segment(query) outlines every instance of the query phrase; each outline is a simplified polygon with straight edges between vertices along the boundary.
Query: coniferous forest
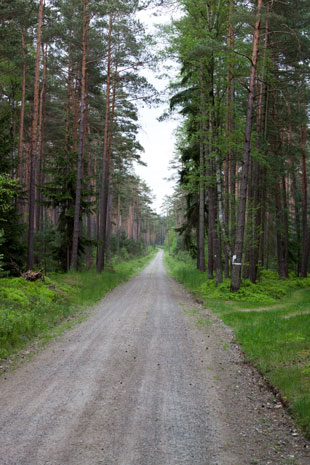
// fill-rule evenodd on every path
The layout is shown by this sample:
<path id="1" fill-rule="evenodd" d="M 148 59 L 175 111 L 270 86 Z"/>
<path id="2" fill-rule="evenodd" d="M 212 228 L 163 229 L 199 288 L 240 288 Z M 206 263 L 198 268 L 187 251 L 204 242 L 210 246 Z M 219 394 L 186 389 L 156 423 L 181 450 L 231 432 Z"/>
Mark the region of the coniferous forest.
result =
<path id="1" fill-rule="evenodd" d="M 0 112 L 1 137 L 0 148 L 0 216 L 2 267 L 5 272 L 16 273 L 17 269 L 24 270 L 41 268 L 66 271 L 95 264 L 99 273 L 113 253 L 125 256 L 143 253 L 147 245 L 162 243 L 164 231 L 161 219 L 151 209 L 152 193 L 144 181 L 136 175 L 133 168 L 134 162 L 142 163 L 140 156 L 143 149 L 137 138 L 138 127 L 137 102 L 151 104 L 157 100 L 157 92 L 139 72 L 153 61 L 150 52 L 151 39 L 136 16 L 137 12 L 145 8 L 147 2 L 131 1 L 97 1 L 81 0 L 31 1 L 18 0 L 0 2 L 1 37 L 0 92 L 1 105 Z"/>
<path id="2" fill-rule="evenodd" d="M 37 338 L 52 338 L 56 324 L 60 332 L 87 307 L 101 300 L 105 294 L 143 268 L 156 253 L 156 245 L 167 249 L 164 258 L 168 271 L 191 291 L 226 324 L 231 326 L 247 360 L 256 366 L 277 394 L 277 408 L 287 407 L 310 438 L 310 280 L 309 274 L 310 242 L 309 136 L 310 85 L 310 11 L 308 0 L 0 0 L 0 357 L 9 367 L 13 357 Z M 160 252 L 146 273 L 125 290 L 121 287 L 108 302 L 109 308 L 97 328 L 94 345 L 101 350 L 106 342 L 110 349 L 90 356 L 87 344 L 85 364 L 100 359 L 100 366 L 92 371 L 94 379 L 107 368 L 113 375 L 100 378 L 96 399 L 110 377 L 113 381 L 111 403 L 114 413 L 107 415 L 108 430 L 113 414 L 140 420 L 141 410 L 115 408 L 115 386 L 130 378 L 117 372 L 124 365 L 132 380 L 144 387 L 148 416 L 143 432 L 149 435 L 149 419 L 158 420 L 157 409 L 170 398 L 162 423 L 170 426 L 158 437 L 159 421 L 154 427 L 154 440 L 147 437 L 143 447 L 173 433 L 176 421 L 182 423 L 173 452 L 189 449 L 184 446 L 188 399 L 195 399 L 194 388 L 180 385 L 191 378 L 183 360 L 195 367 L 194 376 L 206 366 L 183 356 L 192 340 L 179 329 L 185 327 L 184 312 L 196 322 L 203 343 L 219 334 L 213 347 L 231 350 L 235 340 L 215 331 L 213 317 L 193 300 L 189 311 L 176 284 L 166 278 Z M 153 191 L 134 171 L 137 164 L 143 165 L 139 113 L 142 105 L 163 109 L 159 120 L 176 119 L 178 123 L 171 163 L 176 183 L 173 194 L 165 197 L 161 216 L 152 209 Z M 200 408 L 221 378 L 206 376 L 213 384 L 189 423 L 192 434 L 203 415 Z M 150 410 L 148 385 L 155 389 L 160 378 L 156 405 Z M 168 86 L 160 93 L 151 83 L 155 72 Z M 238 370 L 244 358 L 225 357 L 229 369 Z M 151 35 L 147 30 L 157 15 L 166 17 Z M 185 412 L 167 419 L 177 404 L 186 406 Z M 153 371 L 147 382 L 140 375 L 147 365 Z M 158 360 L 165 360 L 167 385 L 161 384 L 164 370 Z M 129 348 L 130 327 L 138 346 Z M 127 389 L 139 405 L 133 392 L 142 392 L 139 385 Z M 123 358 L 131 350 L 146 357 Z M 238 378 L 230 377 L 225 396 Z M 142 14 L 149 14 L 149 24 L 141 21 Z M 224 370 L 217 354 L 214 363 Z M 126 443 L 122 437 L 111 446 Z M 131 434 L 135 423 L 126 423 Z M 94 433 L 103 430 L 101 421 Z M 74 352 L 79 343 L 69 345 Z M 185 402 L 178 395 L 183 389 Z"/>
<path id="3" fill-rule="evenodd" d="M 219 284 L 224 277 L 231 279 L 231 292 L 238 291 L 242 278 L 257 282 L 261 268 L 277 269 L 280 277 L 287 278 L 290 272 L 305 278 L 309 268 L 310 234 L 308 185 L 309 43 L 309 9 L 306 0 L 264 1 L 203 1 L 182 0 L 166 2 L 167 14 L 176 17 L 170 24 L 162 27 L 156 38 L 148 35 L 137 17 L 138 11 L 164 3 L 155 1 L 17 0 L 1 2 L 0 123 L 0 190 L 1 266 L 6 273 L 16 273 L 16 269 L 39 269 L 66 270 L 95 266 L 100 273 L 112 255 L 123 250 L 136 252 L 151 244 L 162 244 L 168 228 L 177 236 L 174 251 L 187 250 L 197 262 L 197 268 Z M 140 71 L 167 57 L 179 65 L 178 75 L 170 79 L 170 106 L 163 119 L 176 112 L 182 115 L 173 163 L 179 174 L 175 195 L 167 201 L 165 218 L 161 218 L 151 210 L 152 193 L 146 184 L 134 173 L 133 164 L 139 161 L 143 149 L 137 140 L 138 122 L 137 101 L 156 106 L 158 93 Z M 162 41 L 161 53 L 154 54 Z"/>
<path id="4" fill-rule="evenodd" d="M 237 292 L 243 278 L 255 283 L 259 278 L 259 270 L 265 268 L 276 270 L 281 279 L 289 278 L 289 273 L 306 278 L 309 267 L 310 237 L 308 184 L 309 180 L 309 147 L 307 135 L 309 128 L 309 63 L 310 55 L 308 2 L 302 0 L 268 1 L 184 1 L 177 2 L 184 14 L 163 31 L 170 37 L 167 50 L 180 64 L 179 77 L 170 84 L 170 112 L 179 112 L 184 118 L 177 135 L 177 150 L 173 162 L 179 173 L 179 184 L 173 199 L 169 201 L 170 223 L 175 224 L 178 236 L 173 250 L 190 250 L 199 270 L 206 271 L 209 278 L 220 284 L 224 278 L 231 278 L 230 291 Z"/>

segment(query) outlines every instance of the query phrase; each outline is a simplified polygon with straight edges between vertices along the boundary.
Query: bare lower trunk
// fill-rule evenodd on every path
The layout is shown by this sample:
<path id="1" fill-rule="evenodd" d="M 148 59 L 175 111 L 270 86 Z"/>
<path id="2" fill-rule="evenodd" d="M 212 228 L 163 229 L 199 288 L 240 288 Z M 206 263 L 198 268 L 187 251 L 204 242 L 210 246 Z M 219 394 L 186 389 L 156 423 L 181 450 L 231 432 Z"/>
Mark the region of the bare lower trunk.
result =
<path id="1" fill-rule="evenodd" d="M 200 147 L 200 170 L 199 193 L 199 209 L 197 237 L 197 269 L 204 272 L 206 271 L 204 242 L 205 236 L 205 199 L 204 176 L 204 150 L 203 143 L 201 140 Z"/>
<path id="2" fill-rule="evenodd" d="M 113 199 L 112 180 L 112 176 L 110 176 L 110 185 L 108 197 L 107 214 L 106 236 L 106 262 L 110 264 L 111 254 L 111 242 L 112 222 L 112 217 L 111 219 L 112 213 L 112 203 Z"/>
<path id="3" fill-rule="evenodd" d="M 101 273 L 104 267 L 105 239 L 106 224 L 107 204 L 108 183 L 109 175 L 109 162 L 108 158 L 109 150 L 109 139 L 110 117 L 110 96 L 111 74 L 111 48 L 112 26 L 112 16 L 110 13 L 108 41 L 108 52 L 107 75 L 106 101 L 105 118 L 104 143 L 104 150 L 102 163 L 100 192 L 99 205 L 99 236 L 98 238 L 99 242 L 97 260 L 97 272 Z"/>
<path id="4" fill-rule="evenodd" d="M 40 0 L 38 15 L 37 40 L 35 71 L 34 86 L 33 118 L 32 125 L 31 153 L 30 156 L 30 168 L 29 191 L 29 217 L 28 240 L 28 246 L 27 269 L 32 270 L 34 263 L 34 231 L 35 209 L 35 169 L 38 135 L 39 104 L 39 89 L 40 67 L 41 46 L 42 30 L 44 7 L 44 0 Z"/>
<path id="5" fill-rule="evenodd" d="M 254 30 L 253 37 L 252 56 L 248 99 L 245 136 L 243 162 L 241 175 L 240 196 L 237 218 L 236 237 L 234 251 L 234 255 L 232 263 L 231 288 L 231 292 L 235 292 L 239 290 L 241 281 L 241 273 L 243 249 L 244 241 L 245 221 L 247 194 L 251 144 L 252 120 L 254 101 L 255 84 L 259 47 L 261 20 L 261 11 L 263 4 L 263 0 L 258 0 L 257 7 L 257 17 Z"/>
<path id="6" fill-rule="evenodd" d="M 306 151 L 305 147 L 306 143 L 306 128 L 303 124 L 300 129 L 300 141 L 302 157 L 302 211 L 302 236 L 301 259 L 301 277 L 307 277 L 308 261 L 307 231 L 307 179 L 306 156 Z"/>
<path id="7" fill-rule="evenodd" d="M 93 260 L 92 259 L 92 247 L 90 246 L 89 245 L 86 249 L 86 269 L 90 269 L 92 265 Z M 92 239 L 92 216 L 89 214 L 87 217 L 86 230 L 87 238 L 88 240 Z"/>
<path id="8" fill-rule="evenodd" d="M 71 107 L 72 101 L 71 103 L 72 84 L 72 80 L 71 59 L 71 44 L 70 42 L 68 53 L 68 61 L 67 90 L 66 105 L 66 109 L 65 130 L 65 148 L 68 153 L 69 149 L 69 144 L 70 134 L 69 136 L 70 128 L 70 121 Z"/>
<path id="9" fill-rule="evenodd" d="M 224 267 L 225 278 L 229 278 L 230 274 L 231 248 L 231 244 L 234 239 L 234 233 L 233 235 L 235 221 L 234 217 L 235 205 L 235 171 L 234 167 L 235 163 L 235 158 L 230 140 L 233 130 L 233 114 L 234 92 L 234 80 L 233 76 L 234 70 L 234 65 L 230 63 L 229 67 L 227 79 L 228 84 L 226 96 L 226 126 L 227 150 L 225 168 L 225 220 L 226 237 L 223 239 L 226 243 L 225 252 L 225 269 Z M 233 0 L 230 0 L 229 7 L 229 19 L 227 39 L 227 46 L 233 50 L 234 48 L 234 28 L 231 20 L 232 18 L 234 7 Z"/>
<path id="10" fill-rule="evenodd" d="M 37 183 L 36 196 L 37 200 L 36 213 L 36 228 L 38 232 L 42 227 L 42 222 L 43 212 L 42 214 L 43 206 L 39 204 L 42 200 L 42 195 L 40 189 L 41 184 L 42 186 L 42 180 L 43 172 L 42 174 L 43 160 L 44 134 L 45 112 L 46 90 L 47 67 L 46 52 L 43 45 L 42 49 L 43 65 L 43 81 L 40 96 L 39 124 L 38 144 L 37 165 Z"/>
<path id="11" fill-rule="evenodd" d="M 121 217 L 121 204 L 120 189 L 120 185 L 118 185 L 118 191 L 117 210 L 117 250 L 118 254 L 120 250 L 120 243 Z"/>
<path id="12" fill-rule="evenodd" d="M 299 245 L 301 240 L 300 223 L 300 213 L 299 209 L 297 193 L 298 193 L 297 186 L 295 171 L 294 165 L 292 162 L 292 184 L 294 203 L 294 212 L 295 220 L 296 236 L 297 242 Z M 301 262 L 300 246 L 299 248 L 298 246 L 297 263 L 297 268 L 296 272 L 297 276 L 299 276 L 301 267 L 300 268 Z"/>
<path id="13" fill-rule="evenodd" d="M 277 182 L 275 188 L 276 212 L 276 231 L 277 245 L 278 267 L 279 278 L 283 279 L 287 277 L 286 271 L 285 258 L 285 254 L 283 238 L 283 222 L 281 221 L 282 211 L 283 206 L 281 200 L 281 195 L 280 188 Z"/>
<path id="14" fill-rule="evenodd" d="M 86 101 L 86 66 L 87 44 L 87 27 L 88 23 L 87 10 L 87 0 L 83 0 L 83 39 L 81 81 L 81 92 L 80 115 L 79 138 L 77 169 L 76 194 L 74 213 L 74 223 L 72 247 L 71 262 L 71 269 L 77 270 L 78 264 L 78 247 L 80 227 L 80 211 L 81 201 L 82 179 L 82 171 L 83 155 L 84 143 L 85 123 Z"/>
<path id="15" fill-rule="evenodd" d="M 24 128 L 25 112 L 26 88 L 27 65 L 26 61 L 27 49 L 25 39 L 25 35 L 23 31 L 21 35 L 22 43 L 23 64 L 22 81 L 22 91 L 21 106 L 20 117 L 19 132 L 17 169 L 17 177 L 21 183 L 25 183 L 24 173 L 23 144 Z M 20 215 L 23 213 L 24 205 L 22 200 L 19 197 L 17 200 L 17 210 Z"/>

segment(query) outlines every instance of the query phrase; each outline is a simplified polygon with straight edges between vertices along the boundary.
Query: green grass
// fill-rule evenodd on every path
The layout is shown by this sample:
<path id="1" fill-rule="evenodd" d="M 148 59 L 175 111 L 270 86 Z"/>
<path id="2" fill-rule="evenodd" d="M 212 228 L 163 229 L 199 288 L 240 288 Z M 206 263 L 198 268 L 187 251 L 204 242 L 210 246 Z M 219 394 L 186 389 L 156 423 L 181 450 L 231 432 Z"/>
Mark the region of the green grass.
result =
<path id="1" fill-rule="evenodd" d="M 291 278 L 285 281 L 279 280 L 275 274 L 270 272 L 262 273 L 261 281 L 256 285 L 244 283 L 239 293 L 231 295 L 229 291 L 228 281 L 217 287 L 213 281 L 207 280 L 206 274 L 196 270 L 194 264 L 190 265 L 166 256 L 165 261 L 171 274 L 204 302 L 205 306 L 209 308 L 227 324 L 234 329 L 236 339 L 240 342 L 247 361 L 253 363 L 265 376 L 270 384 L 278 390 L 290 411 L 309 438 L 310 436 L 310 288 L 309 279 Z"/>
<path id="2" fill-rule="evenodd" d="M 97 302 L 108 292 L 121 283 L 127 280 L 133 275 L 141 271 L 157 251 L 153 251 L 144 257 L 117 264 L 114 268 L 99 274 L 94 270 L 79 272 L 72 272 L 65 274 L 55 274 L 45 278 L 45 282 L 39 281 L 32 283 L 26 281 L 22 278 L 0 278 L 0 360 L 6 358 L 20 350 L 39 336 L 47 341 L 57 332 L 56 328 L 70 317 L 79 315 L 78 322 L 83 316 L 83 309 Z M 61 326 L 63 330 L 67 326 Z"/>

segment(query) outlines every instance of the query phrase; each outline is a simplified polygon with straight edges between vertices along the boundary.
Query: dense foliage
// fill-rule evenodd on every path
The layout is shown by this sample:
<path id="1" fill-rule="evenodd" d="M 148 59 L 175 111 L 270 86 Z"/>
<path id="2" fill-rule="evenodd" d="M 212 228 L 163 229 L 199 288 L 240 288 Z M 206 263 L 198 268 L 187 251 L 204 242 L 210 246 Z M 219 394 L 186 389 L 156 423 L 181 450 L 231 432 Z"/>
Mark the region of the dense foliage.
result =
<path id="1" fill-rule="evenodd" d="M 139 70 L 155 63 L 150 53 L 152 42 L 136 14 L 155 2 L 135 0 L 125 1 L 61 0 L 1 1 L 0 10 L 0 43 L 0 220 L 2 265 L 7 272 L 14 273 L 19 268 L 75 269 L 84 265 L 89 268 L 96 259 L 100 272 L 111 254 L 110 243 L 115 241 L 114 253 L 127 246 L 125 242 L 120 243 L 120 237 L 126 236 L 129 241 L 137 241 L 139 250 L 162 240 L 162 228 L 159 217 L 151 210 L 152 192 L 134 172 L 134 162 L 141 163 L 140 155 L 143 150 L 137 139 L 139 126 L 137 102 L 151 103 L 157 100 L 157 92 Z"/>
<path id="2" fill-rule="evenodd" d="M 234 292 L 238 291 L 242 277 L 256 283 L 263 268 L 277 269 L 281 278 L 287 278 L 291 272 L 306 278 L 309 265 L 308 153 L 309 147 L 307 140 L 309 121 L 309 7 L 304 0 L 233 2 L 178 0 L 182 16 L 162 32 L 171 40 L 166 54 L 174 54 L 180 65 L 179 77 L 171 85 L 170 110 L 179 112 L 184 117 L 178 133 L 177 154 L 174 163 L 179 173 L 179 184 L 174 197 L 169 202 L 170 227 L 174 226 L 183 239 L 183 245 L 197 260 L 197 268 L 203 271 L 207 268 L 210 280 L 215 276 L 219 285 L 224 277 L 231 280 L 230 289 Z"/>

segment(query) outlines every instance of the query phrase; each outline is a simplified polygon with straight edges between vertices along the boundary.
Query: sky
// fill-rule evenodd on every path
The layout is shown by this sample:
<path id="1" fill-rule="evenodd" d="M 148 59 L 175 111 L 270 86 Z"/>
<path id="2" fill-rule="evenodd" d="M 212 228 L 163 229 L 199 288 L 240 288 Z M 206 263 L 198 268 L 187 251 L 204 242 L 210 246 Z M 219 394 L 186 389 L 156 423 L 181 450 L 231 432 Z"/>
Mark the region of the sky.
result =
<path id="1" fill-rule="evenodd" d="M 173 194 L 173 182 L 167 180 L 173 174 L 169 168 L 169 163 L 173 156 L 175 149 L 175 139 L 174 132 L 178 124 L 174 119 L 167 120 L 160 122 L 156 119 L 167 109 L 168 103 L 151 108 L 139 108 L 139 119 L 141 127 L 138 137 L 139 141 L 145 150 L 141 157 L 144 162 L 147 163 L 147 167 L 136 166 L 135 171 L 151 188 L 156 198 L 153 204 L 153 209 L 160 214 L 164 196 Z M 139 13 L 140 20 L 145 23 L 150 31 L 154 30 L 153 23 L 164 23 L 169 22 L 169 15 L 152 17 L 149 11 Z M 141 72 L 154 86 L 158 91 L 164 91 L 168 84 L 168 80 L 158 79 L 155 72 L 148 70 Z"/>

